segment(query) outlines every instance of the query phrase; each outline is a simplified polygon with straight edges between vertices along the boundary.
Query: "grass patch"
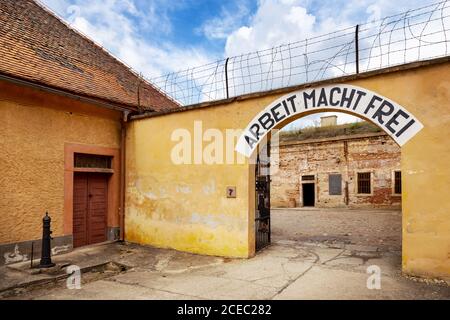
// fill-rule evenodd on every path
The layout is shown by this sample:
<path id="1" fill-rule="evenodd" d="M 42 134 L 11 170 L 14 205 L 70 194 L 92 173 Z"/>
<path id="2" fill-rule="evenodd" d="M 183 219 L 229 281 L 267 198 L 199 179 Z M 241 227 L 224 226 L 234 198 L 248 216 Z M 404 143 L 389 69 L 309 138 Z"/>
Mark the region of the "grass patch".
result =
<path id="1" fill-rule="evenodd" d="M 369 122 L 365 121 L 356 122 L 347 124 L 332 126 L 323 127 L 317 126 L 312 126 L 294 130 L 284 131 L 280 131 L 280 140 L 304 140 L 311 139 L 330 138 L 339 136 L 359 134 L 368 133 L 373 133 L 380 132 L 383 130 L 375 125 Z"/>

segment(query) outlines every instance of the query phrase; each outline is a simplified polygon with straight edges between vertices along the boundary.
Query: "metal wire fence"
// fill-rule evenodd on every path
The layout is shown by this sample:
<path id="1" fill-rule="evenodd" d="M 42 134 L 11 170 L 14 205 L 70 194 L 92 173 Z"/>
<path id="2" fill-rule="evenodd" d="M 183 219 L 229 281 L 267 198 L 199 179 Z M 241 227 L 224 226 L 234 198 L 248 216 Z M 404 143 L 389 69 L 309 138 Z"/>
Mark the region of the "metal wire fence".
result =
<path id="1" fill-rule="evenodd" d="M 180 71 L 149 79 L 150 82 L 184 106 L 295 85 L 368 71 L 411 62 L 425 60 L 448 55 L 450 46 L 450 4 L 448 0 L 383 18 L 378 20 L 292 43 L 278 46 L 269 49 L 248 53 Z"/>

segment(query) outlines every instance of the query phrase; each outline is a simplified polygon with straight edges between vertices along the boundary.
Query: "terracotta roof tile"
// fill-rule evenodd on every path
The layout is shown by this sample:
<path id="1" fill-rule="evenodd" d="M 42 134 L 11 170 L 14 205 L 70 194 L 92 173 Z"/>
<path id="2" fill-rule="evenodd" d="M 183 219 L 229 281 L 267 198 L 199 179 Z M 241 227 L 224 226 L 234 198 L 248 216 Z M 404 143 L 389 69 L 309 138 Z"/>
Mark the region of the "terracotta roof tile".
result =
<path id="1" fill-rule="evenodd" d="M 177 103 L 159 91 L 149 83 L 143 80 L 129 68 L 91 40 L 71 28 L 39 4 L 32 0 L 0 0 L 0 73 L 16 77 L 87 96 L 106 100 L 126 106 L 130 109 L 137 110 L 138 106 L 146 110 L 162 111 L 180 107 Z"/>

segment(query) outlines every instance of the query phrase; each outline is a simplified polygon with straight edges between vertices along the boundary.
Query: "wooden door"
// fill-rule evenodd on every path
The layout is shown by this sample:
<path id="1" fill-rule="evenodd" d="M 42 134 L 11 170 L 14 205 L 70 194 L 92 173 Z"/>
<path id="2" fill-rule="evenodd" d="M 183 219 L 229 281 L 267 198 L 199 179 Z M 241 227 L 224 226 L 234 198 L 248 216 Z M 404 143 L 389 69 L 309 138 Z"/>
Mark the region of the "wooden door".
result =
<path id="1" fill-rule="evenodd" d="M 87 245 L 87 223 L 88 201 L 88 178 L 87 174 L 81 173 L 75 173 L 74 177 L 73 190 L 73 246 L 76 247 Z"/>
<path id="2" fill-rule="evenodd" d="M 73 243 L 74 247 L 78 247 L 90 244 L 106 241 L 107 237 L 107 228 L 108 176 L 103 174 L 87 173 L 75 173 L 74 180 L 73 213 Z"/>

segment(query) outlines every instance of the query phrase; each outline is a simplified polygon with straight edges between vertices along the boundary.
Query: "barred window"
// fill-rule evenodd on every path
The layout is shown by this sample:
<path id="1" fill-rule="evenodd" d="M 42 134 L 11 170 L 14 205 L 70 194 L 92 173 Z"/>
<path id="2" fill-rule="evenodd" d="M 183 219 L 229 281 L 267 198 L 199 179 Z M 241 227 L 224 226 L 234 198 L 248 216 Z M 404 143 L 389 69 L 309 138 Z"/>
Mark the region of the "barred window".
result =
<path id="1" fill-rule="evenodd" d="M 394 193 L 397 194 L 401 194 L 401 171 L 395 171 L 394 174 Z"/>
<path id="2" fill-rule="evenodd" d="M 302 177 L 302 181 L 313 181 L 315 180 L 315 176 L 313 175 L 303 175 Z"/>
<path id="3" fill-rule="evenodd" d="M 358 194 L 370 194 L 371 192 L 371 173 L 369 172 L 365 172 L 363 173 L 358 173 L 357 176 L 357 182 Z"/>
<path id="4" fill-rule="evenodd" d="M 111 167 L 111 158 L 113 158 L 109 156 L 93 155 L 91 154 L 75 153 L 74 158 L 74 167 L 77 168 L 93 168 L 110 169 Z"/>

